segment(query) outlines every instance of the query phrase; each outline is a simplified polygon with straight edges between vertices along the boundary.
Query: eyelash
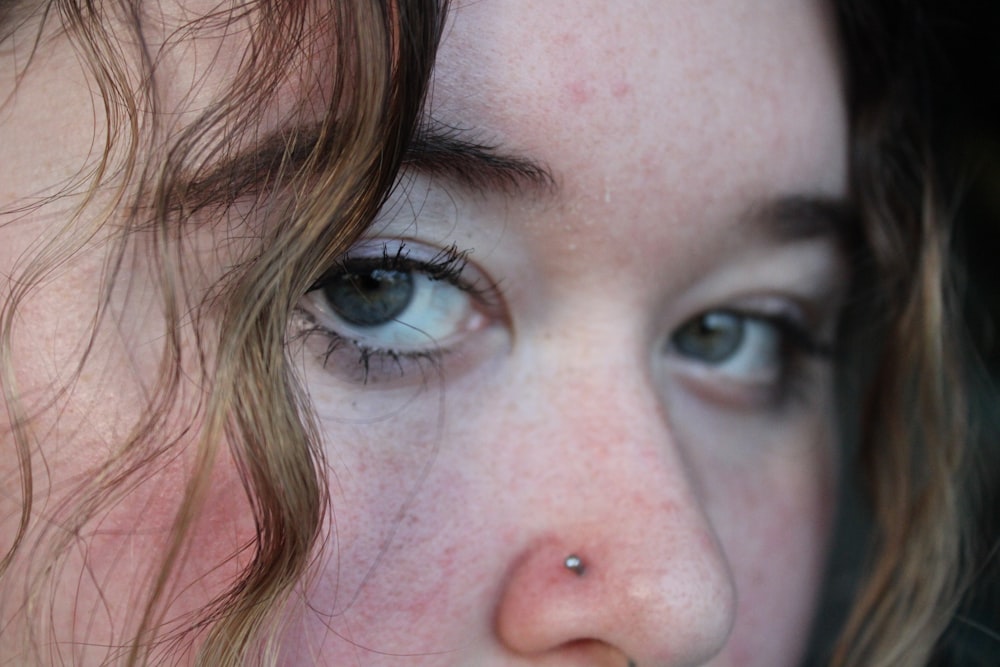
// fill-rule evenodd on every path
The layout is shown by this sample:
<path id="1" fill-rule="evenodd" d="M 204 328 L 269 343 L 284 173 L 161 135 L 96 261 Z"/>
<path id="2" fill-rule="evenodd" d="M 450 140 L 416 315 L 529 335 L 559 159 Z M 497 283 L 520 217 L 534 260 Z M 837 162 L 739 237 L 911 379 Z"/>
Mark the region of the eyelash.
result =
<path id="1" fill-rule="evenodd" d="M 782 369 L 781 379 L 772 399 L 779 405 L 786 405 L 791 401 L 806 402 L 809 398 L 809 390 L 816 386 L 810 381 L 808 362 L 815 361 L 827 364 L 832 363 L 836 356 L 835 343 L 823 340 L 798 321 L 785 315 L 754 314 L 748 316 L 775 327 L 782 338 Z"/>
<path id="2" fill-rule="evenodd" d="M 773 326 L 782 336 L 785 343 L 791 346 L 789 353 L 827 361 L 831 361 L 835 354 L 835 344 L 822 340 L 801 323 L 795 319 L 786 315 L 778 315 L 749 311 L 745 312 L 733 311 L 748 319 L 752 319 Z"/>
<path id="3" fill-rule="evenodd" d="M 356 380 L 365 385 L 373 378 L 406 376 L 414 369 L 424 378 L 430 369 L 440 372 L 445 355 L 461 347 L 459 333 L 477 330 L 459 326 L 478 318 L 495 322 L 499 317 L 499 287 L 494 283 L 485 284 L 479 271 L 466 271 L 471 250 L 461 250 L 454 244 L 444 249 L 422 248 L 413 254 L 405 241 L 381 242 L 380 255 L 370 251 L 379 247 L 372 243 L 341 259 L 309 288 L 313 308 L 298 307 L 300 337 L 320 334 L 327 343 L 318 356 L 324 368 L 359 373 Z M 792 398 L 806 398 L 815 383 L 810 381 L 810 359 L 829 361 L 834 357 L 834 345 L 824 342 L 796 311 L 779 301 L 772 306 L 719 307 L 703 310 L 671 330 L 669 346 L 701 386 L 736 405 L 782 407 Z M 712 359 L 678 342 L 693 333 L 697 348 L 699 334 L 715 335 L 709 318 L 739 325 L 739 335 L 731 352 Z M 437 294 L 434 284 L 449 285 L 444 308 L 434 301 L 417 302 L 413 310 L 431 310 L 429 330 L 417 325 L 428 323 L 409 309 L 416 300 L 413 294 Z M 390 312 L 380 309 L 387 296 L 392 302 L 400 275 L 407 277 L 403 307 Z M 431 335 L 442 328 L 434 318 L 443 314 L 448 326 L 442 336 Z M 359 305 L 362 319 L 351 319 L 345 314 Z M 365 320 L 365 310 L 372 307 L 374 319 Z M 454 310 L 455 298 L 461 299 L 462 307 Z M 347 305 L 343 300 L 345 284 L 348 296 Z"/>
<path id="4" fill-rule="evenodd" d="M 419 276 L 436 283 L 445 283 L 455 288 L 484 308 L 489 306 L 496 291 L 496 285 L 482 286 L 481 282 L 468 280 L 465 276 L 470 249 L 460 250 L 457 244 L 438 250 L 427 259 L 414 259 L 406 242 L 398 242 L 393 249 L 389 243 L 382 243 L 381 256 L 359 257 L 348 256 L 339 261 L 310 287 L 307 293 L 314 293 L 327 288 L 337 279 L 352 275 L 372 275 L 377 272 L 395 272 Z M 407 350 L 370 346 L 320 323 L 316 315 L 301 307 L 296 312 L 308 323 L 300 331 L 301 337 L 319 334 L 327 339 L 326 348 L 320 355 L 324 369 L 330 367 L 332 355 L 347 346 L 357 353 L 356 367 L 360 372 L 359 382 L 366 385 L 373 376 L 373 365 L 378 364 L 394 367 L 398 377 L 403 377 L 414 367 L 424 376 L 430 368 L 439 369 L 443 359 L 450 350 L 439 345 L 419 349 Z"/>
<path id="5" fill-rule="evenodd" d="M 389 253 L 389 243 L 383 243 L 381 257 L 346 257 L 339 261 L 310 287 L 308 291 L 320 290 L 334 277 L 347 273 L 357 273 L 374 270 L 397 271 L 410 271 L 423 273 L 433 280 L 449 282 L 464 291 L 475 292 L 475 285 L 467 284 L 462 280 L 462 274 L 466 267 L 471 249 L 459 250 L 456 243 L 440 250 L 428 260 L 415 260 L 410 258 L 410 252 L 406 242 L 400 242 L 394 253 Z"/>
<path id="6" fill-rule="evenodd" d="M 428 369 L 424 366 L 429 366 L 434 369 L 439 369 L 447 352 L 444 348 L 436 347 L 428 350 L 403 352 L 389 349 L 377 349 L 365 347 L 317 324 L 315 328 L 307 333 L 321 333 L 328 338 L 327 350 L 322 354 L 323 367 L 327 368 L 330 363 L 330 356 L 344 345 L 351 345 L 357 354 L 357 367 L 361 373 L 360 381 L 363 385 L 367 385 L 372 375 L 372 363 L 391 364 L 398 370 L 398 377 L 405 377 L 409 372 L 408 367 L 416 367 L 422 376 L 426 376 Z"/>
<path id="7" fill-rule="evenodd" d="M 671 334 L 670 349 L 680 357 L 683 364 L 696 369 L 704 384 L 710 386 L 714 383 L 746 391 L 734 398 L 736 406 L 746 404 L 778 408 L 789 405 L 790 400 L 808 401 L 810 390 L 817 386 L 811 381 L 809 361 L 832 362 L 836 356 L 836 343 L 825 341 L 797 316 L 786 312 L 765 312 L 761 309 L 724 307 L 704 311 L 687 320 Z M 718 362 L 697 358 L 681 349 L 679 338 L 691 327 L 697 327 L 710 316 L 737 319 L 743 328 L 764 326 L 777 337 L 775 347 L 777 372 L 774 381 L 755 386 L 750 383 L 742 387 L 725 376 L 727 372 L 718 369 L 731 362 L 729 358 L 723 358 Z M 741 328 L 740 346 L 748 334 Z"/>

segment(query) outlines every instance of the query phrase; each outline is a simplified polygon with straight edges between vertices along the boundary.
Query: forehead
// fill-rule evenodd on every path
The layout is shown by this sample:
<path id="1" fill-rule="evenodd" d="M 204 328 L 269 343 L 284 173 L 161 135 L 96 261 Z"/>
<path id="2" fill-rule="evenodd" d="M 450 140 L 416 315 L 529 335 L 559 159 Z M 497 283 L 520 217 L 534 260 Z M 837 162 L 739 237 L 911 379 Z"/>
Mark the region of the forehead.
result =
<path id="1" fill-rule="evenodd" d="M 806 191 L 837 195 L 843 188 L 846 133 L 836 42 L 826 4 L 809 0 L 770 0 L 749 3 L 744 0 L 626 0 L 613 3 L 588 0 L 477 0 L 456 3 L 438 60 L 430 113 L 445 122 L 478 129 L 485 137 L 546 161 L 568 188 L 629 189 L 672 196 L 675 211 L 695 185 L 717 190 L 730 186 L 749 196 L 763 196 L 770 190 Z"/>

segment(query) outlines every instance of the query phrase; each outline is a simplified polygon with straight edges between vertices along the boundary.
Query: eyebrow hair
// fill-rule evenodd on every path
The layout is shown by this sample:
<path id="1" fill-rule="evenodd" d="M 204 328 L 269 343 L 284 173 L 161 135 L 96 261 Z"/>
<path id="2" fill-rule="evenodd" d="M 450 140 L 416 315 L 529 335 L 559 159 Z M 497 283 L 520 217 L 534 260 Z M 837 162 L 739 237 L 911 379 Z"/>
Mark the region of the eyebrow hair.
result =
<path id="1" fill-rule="evenodd" d="M 825 196 L 796 195 L 780 196 L 753 204 L 743 216 L 744 222 L 759 226 L 775 239 L 789 242 L 802 241 L 831 236 L 845 247 L 851 247 L 857 242 L 860 231 L 859 214 L 854 204 L 849 199 Z"/>
<path id="2" fill-rule="evenodd" d="M 443 124 L 432 119 L 426 119 L 416 132 L 403 157 L 402 169 L 442 178 L 476 192 L 495 192 L 509 196 L 555 195 L 558 191 L 557 180 L 552 172 L 541 162 L 506 151 L 497 144 L 480 141 L 474 131 Z M 291 173 L 306 167 L 323 137 L 323 126 L 315 124 L 274 131 L 265 135 L 247 151 L 209 167 L 207 171 L 186 183 L 185 198 L 196 208 L 209 203 L 231 203 L 241 196 L 264 190 L 272 185 L 279 171 Z M 853 203 L 846 199 L 825 196 L 792 195 L 777 197 L 753 204 L 743 214 L 744 221 L 759 227 L 776 239 L 788 242 L 826 236 L 835 238 L 846 248 L 855 246 L 860 235 L 859 215 Z"/>
<path id="3" fill-rule="evenodd" d="M 474 132 L 427 120 L 418 129 L 402 158 L 402 169 L 442 178 L 473 191 L 518 195 L 554 194 L 557 190 L 555 178 L 550 170 L 539 162 L 504 150 L 499 145 L 480 141 Z M 314 164 L 311 158 L 323 139 L 324 131 L 320 123 L 276 130 L 264 135 L 247 150 L 210 166 L 203 172 L 195 174 L 183 184 L 184 199 L 196 209 L 206 204 L 223 202 L 230 203 L 242 196 L 265 190 L 274 184 L 279 172 L 290 174 Z"/>
<path id="4" fill-rule="evenodd" d="M 508 195 L 556 194 L 557 182 L 552 172 L 539 161 L 504 151 L 499 145 L 480 141 L 474 132 L 431 121 L 422 126 L 415 135 L 404 157 L 403 167 L 431 176 L 441 176 L 457 184 L 478 192 L 493 191 Z"/>

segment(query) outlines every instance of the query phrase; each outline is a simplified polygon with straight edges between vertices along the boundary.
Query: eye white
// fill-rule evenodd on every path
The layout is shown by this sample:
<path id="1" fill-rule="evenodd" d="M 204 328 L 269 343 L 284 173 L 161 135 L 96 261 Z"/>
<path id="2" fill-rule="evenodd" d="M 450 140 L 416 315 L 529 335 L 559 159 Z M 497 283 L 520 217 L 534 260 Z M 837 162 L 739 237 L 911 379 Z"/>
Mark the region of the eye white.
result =
<path id="1" fill-rule="evenodd" d="M 412 286 L 409 301 L 402 310 L 384 323 L 371 325 L 360 325 L 351 321 L 351 313 L 345 312 L 330 300 L 323 289 L 317 289 L 309 295 L 314 316 L 319 319 L 319 324 L 332 332 L 365 348 L 401 352 L 410 352 L 433 347 L 442 342 L 474 327 L 478 317 L 470 295 L 451 282 L 433 279 L 417 270 L 409 271 Z"/>
<path id="2" fill-rule="evenodd" d="M 717 376 L 725 376 L 746 384 L 767 384 L 776 382 L 780 377 L 784 360 L 783 350 L 784 336 L 777 325 L 764 319 L 725 310 L 705 312 L 682 325 L 672 336 L 671 345 L 673 352 L 687 362 L 703 366 L 705 372 Z"/>
<path id="3" fill-rule="evenodd" d="M 753 318 L 742 318 L 743 334 L 741 343 L 737 350 L 723 362 L 715 366 L 715 371 L 752 384 L 769 384 L 777 381 L 781 375 L 783 362 L 783 335 L 773 323 Z"/>

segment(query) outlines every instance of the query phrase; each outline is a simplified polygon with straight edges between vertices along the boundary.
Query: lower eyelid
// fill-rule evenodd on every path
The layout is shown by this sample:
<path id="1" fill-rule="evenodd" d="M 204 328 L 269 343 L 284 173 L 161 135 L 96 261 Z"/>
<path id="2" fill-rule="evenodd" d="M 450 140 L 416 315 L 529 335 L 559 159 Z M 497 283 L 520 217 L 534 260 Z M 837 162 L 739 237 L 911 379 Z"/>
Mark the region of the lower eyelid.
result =
<path id="1" fill-rule="evenodd" d="M 669 377 L 665 380 L 670 387 L 678 388 L 694 396 L 702 402 L 725 409 L 742 410 L 766 408 L 775 403 L 777 391 L 773 384 L 759 385 L 732 382 L 723 380 L 717 376 L 690 368 L 673 367 L 668 370 Z"/>
<path id="2" fill-rule="evenodd" d="M 704 403 L 718 406 L 722 409 L 740 411 L 777 411 L 793 404 L 794 399 L 812 396 L 822 383 L 829 381 L 830 375 L 826 370 L 830 367 L 826 359 L 819 359 L 800 353 L 791 355 L 783 361 L 779 372 L 762 381 L 738 381 L 708 366 L 677 358 L 669 359 L 662 368 L 664 386 L 678 388 L 691 394 Z"/>
<path id="3" fill-rule="evenodd" d="M 426 350 L 403 352 L 365 347 L 356 341 L 325 328 L 317 323 L 312 313 L 300 308 L 294 313 L 290 331 L 290 343 L 301 345 L 311 359 L 325 371 L 350 385 L 368 385 L 376 382 L 396 380 L 414 376 L 423 376 L 427 370 L 439 367 L 448 352 L 439 347 L 433 347 Z"/>
<path id="4" fill-rule="evenodd" d="M 481 325 L 452 341 L 445 341 L 440 345 L 408 350 L 380 348 L 327 329 L 318 323 L 313 314 L 300 307 L 296 309 L 289 331 L 289 342 L 301 349 L 303 362 L 318 370 L 312 377 L 331 386 L 341 385 L 346 388 L 379 387 L 398 389 L 424 385 L 430 379 L 457 378 L 477 367 L 482 367 L 488 359 L 499 357 L 510 350 L 511 341 L 509 329 L 502 322 L 483 314 L 476 315 Z"/>
<path id="5" fill-rule="evenodd" d="M 415 324 L 415 320 L 403 317 L 397 320 L 366 330 L 340 321 L 336 325 L 324 326 L 313 313 L 309 313 L 315 328 L 319 329 L 328 335 L 350 341 L 359 347 L 374 351 L 379 350 L 403 355 L 410 354 L 417 354 L 428 349 L 449 347 L 463 337 L 473 334 L 489 325 L 491 318 L 470 302 L 461 312 L 453 314 L 458 322 L 454 329 L 439 337 L 435 337 Z"/>
<path id="6" fill-rule="evenodd" d="M 824 347 L 805 325 L 784 313 L 776 313 L 777 308 L 772 306 L 767 313 L 749 312 L 745 309 L 721 308 L 715 312 L 730 312 L 744 319 L 744 333 L 734 356 L 715 363 L 679 353 L 671 340 L 663 369 L 665 382 L 682 388 L 704 402 L 735 410 L 769 410 L 781 407 L 792 392 L 801 393 L 813 385 L 816 362 L 825 362 Z M 674 331 L 680 331 L 693 317 Z"/>

